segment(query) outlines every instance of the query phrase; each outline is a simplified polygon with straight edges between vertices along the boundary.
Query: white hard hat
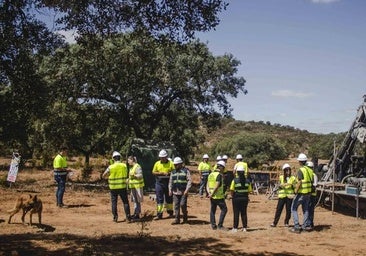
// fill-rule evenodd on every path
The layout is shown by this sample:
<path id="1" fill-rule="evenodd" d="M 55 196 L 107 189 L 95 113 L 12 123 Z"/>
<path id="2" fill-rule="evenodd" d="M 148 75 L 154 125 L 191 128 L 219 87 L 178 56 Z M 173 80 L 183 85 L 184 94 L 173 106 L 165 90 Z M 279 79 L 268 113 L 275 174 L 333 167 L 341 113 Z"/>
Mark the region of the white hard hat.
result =
<path id="1" fill-rule="evenodd" d="M 202 158 L 204 159 L 208 159 L 209 158 L 208 154 L 204 154 Z"/>
<path id="2" fill-rule="evenodd" d="M 159 153 L 159 157 L 167 157 L 168 155 L 166 151 L 167 150 L 162 149 L 164 150 L 161 150 Z"/>
<path id="3" fill-rule="evenodd" d="M 173 164 L 179 164 L 183 163 L 182 159 L 179 157 L 175 157 L 173 161 Z"/>
<path id="4" fill-rule="evenodd" d="M 308 161 L 307 163 L 306 161 L 306 166 L 310 167 L 311 168 L 315 167 L 314 166 L 314 163 L 312 161 Z"/>
<path id="5" fill-rule="evenodd" d="M 227 160 L 228 158 L 228 156 L 227 155 L 223 155 L 222 158 L 223 160 Z"/>
<path id="6" fill-rule="evenodd" d="M 239 153 L 236 157 L 237 160 L 243 159 L 242 155 L 240 154 Z"/>
<path id="7" fill-rule="evenodd" d="M 282 170 L 283 170 L 287 168 L 291 168 L 289 164 L 287 163 L 286 163 L 282 166 Z"/>
<path id="8" fill-rule="evenodd" d="M 238 166 L 236 170 L 237 172 L 244 171 L 245 171 L 243 166 Z"/>
<path id="9" fill-rule="evenodd" d="M 220 165 L 224 167 L 226 166 L 226 163 L 223 161 L 221 160 L 217 162 L 217 165 Z"/>
<path id="10" fill-rule="evenodd" d="M 119 156 L 120 158 L 121 154 L 119 152 L 115 151 L 112 153 L 112 158 L 117 157 L 115 156 Z"/>
<path id="11" fill-rule="evenodd" d="M 219 161 L 223 158 L 219 155 L 220 156 L 217 156 L 216 160 Z"/>
<path id="12" fill-rule="evenodd" d="M 300 153 L 298 156 L 297 160 L 300 161 L 307 161 L 307 157 L 304 153 Z"/>

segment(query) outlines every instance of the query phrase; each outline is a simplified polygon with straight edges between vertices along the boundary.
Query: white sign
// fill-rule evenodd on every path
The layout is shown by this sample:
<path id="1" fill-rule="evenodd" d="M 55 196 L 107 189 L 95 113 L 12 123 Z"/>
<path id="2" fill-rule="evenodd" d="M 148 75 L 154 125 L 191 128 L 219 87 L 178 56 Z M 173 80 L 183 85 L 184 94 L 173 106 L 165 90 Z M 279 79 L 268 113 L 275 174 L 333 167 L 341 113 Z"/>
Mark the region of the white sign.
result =
<path id="1" fill-rule="evenodd" d="M 11 163 L 9 171 L 7 178 L 7 181 L 12 182 L 14 183 L 16 179 L 18 172 L 19 165 L 20 161 L 20 157 L 17 153 L 16 156 L 13 152 L 13 157 Z"/>

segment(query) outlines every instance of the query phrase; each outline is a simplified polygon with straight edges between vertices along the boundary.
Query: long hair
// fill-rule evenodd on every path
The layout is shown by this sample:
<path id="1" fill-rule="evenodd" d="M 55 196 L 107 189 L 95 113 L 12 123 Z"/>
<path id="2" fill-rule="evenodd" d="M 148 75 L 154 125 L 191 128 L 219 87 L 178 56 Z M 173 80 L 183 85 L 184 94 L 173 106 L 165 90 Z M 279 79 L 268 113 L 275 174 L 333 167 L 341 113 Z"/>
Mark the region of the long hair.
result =
<path id="1" fill-rule="evenodd" d="M 238 171 L 240 172 L 237 172 L 239 179 L 240 182 L 242 187 L 245 187 L 246 179 L 243 171 Z"/>

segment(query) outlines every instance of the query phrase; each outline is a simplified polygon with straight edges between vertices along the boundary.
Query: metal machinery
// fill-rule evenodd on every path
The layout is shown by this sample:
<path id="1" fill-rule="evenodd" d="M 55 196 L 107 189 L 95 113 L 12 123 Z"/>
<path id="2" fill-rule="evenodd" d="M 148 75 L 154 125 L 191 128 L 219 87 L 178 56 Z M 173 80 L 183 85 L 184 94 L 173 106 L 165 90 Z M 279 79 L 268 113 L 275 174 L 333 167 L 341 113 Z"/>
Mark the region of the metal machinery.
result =
<path id="1" fill-rule="evenodd" d="M 341 210 L 345 210 L 347 208 L 356 209 L 356 217 L 359 217 L 359 211 L 362 210 L 361 215 L 366 218 L 366 156 L 363 149 L 363 155 L 355 155 L 355 150 L 358 142 L 361 145 L 366 142 L 366 95 L 363 95 L 363 104 L 359 106 L 356 117 L 353 122 L 342 143 L 339 148 L 330 159 L 329 164 L 322 167 L 322 176 L 317 188 L 320 202 L 324 205 L 332 202 L 332 210 L 336 207 Z"/>
<path id="2" fill-rule="evenodd" d="M 365 156 L 359 156 L 353 155 L 355 147 L 357 141 L 363 144 L 366 140 L 366 95 L 363 96 L 364 99 L 363 104 L 359 106 L 356 117 L 347 133 L 345 138 L 338 151 L 332 157 L 329 162 L 327 170 L 323 176 L 321 181 L 327 182 L 333 180 L 340 182 L 356 182 L 357 179 L 361 179 L 366 175 L 365 171 Z"/>

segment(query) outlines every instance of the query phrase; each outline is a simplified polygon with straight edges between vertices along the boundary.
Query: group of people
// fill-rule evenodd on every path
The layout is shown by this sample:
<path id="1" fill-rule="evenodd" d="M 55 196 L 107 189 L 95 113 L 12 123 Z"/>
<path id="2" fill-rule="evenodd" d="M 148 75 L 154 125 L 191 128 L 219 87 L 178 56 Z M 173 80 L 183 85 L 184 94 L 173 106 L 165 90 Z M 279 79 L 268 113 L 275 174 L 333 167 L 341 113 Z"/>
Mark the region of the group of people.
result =
<path id="1" fill-rule="evenodd" d="M 282 166 L 283 173 L 279 178 L 278 200 L 273 223 L 269 226 L 276 227 L 277 225 L 284 207 L 286 212 L 284 222 L 285 227 L 289 227 L 289 221 L 292 215 L 294 224 L 290 231 L 292 232 L 299 233 L 303 230 L 310 231 L 314 228 L 314 212 L 317 201 L 316 187 L 318 180 L 317 176 L 313 169 L 314 167 L 314 163 L 308 160 L 306 154 L 300 153 L 297 159 L 299 162 L 300 167 L 295 175 L 292 174 L 290 165 L 286 163 Z M 298 213 L 298 209 L 301 204 L 303 215 L 303 221 L 301 225 L 300 224 Z"/>
<path id="2" fill-rule="evenodd" d="M 228 172 L 226 166 L 228 157 L 226 155 L 217 157 L 216 164 L 211 168 L 208 155 L 204 153 L 202 162 L 197 166 L 200 177 L 199 194 L 202 199 L 204 194 L 210 201 L 210 224 L 212 229 L 226 230 L 223 224 L 228 210 L 225 199 L 230 198 L 232 202 L 233 216 L 233 227 L 230 232 L 238 232 L 239 220 L 240 216 L 243 232 L 247 232 L 247 209 L 249 201 L 249 194 L 253 191 L 247 163 L 243 161 L 242 155 L 238 154 L 236 158 L 236 163 L 232 172 Z M 269 226 L 276 227 L 279 221 L 284 206 L 287 212 L 283 223 L 287 228 L 292 214 L 294 225 L 290 231 L 299 233 L 303 230 L 311 230 L 314 226 L 313 220 L 316 201 L 316 195 L 315 186 L 317 182 L 317 177 L 312 169 L 313 164 L 307 160 L 306 154 L 301 153 L 298 157 L 300 168 L 294 176 L 288 163 L 282 166 L 283 174 L 279 176 L 278 202 L 273 223 Z M 164 208 L 170 218 L 174 218 L 172 225 L 188 222 L 187 200 L 189 191 L 192 185 L 192 180 L 190 172 L 184 165 L 183 160 L 179 157 L 170 159 L 166 150 L 160 150 L 159 155 L 159 160 L 155 162 L 152 172 L 155 178 L 156 209 L 157 213 L 154 219 L 159 220 L 163 218 Z M 113 221 L 118 222 L 117 200 L 119 196 L 122 200 L 127 222 L 133 221 L 140 218 L 144 184 L 142 168 L 137 162 L 136 157 L 130 155 L 127 159 L 128 166 L 122 161 L 120 152 L 114 151 L 112 155 L 112 161 L 101 177 L 107 177 L 110 191 Z M 67 174 L 71 171 L 67 167 L 66 155 L 67 147 L 62 147 L 54 160 L 54 177 L 57 184 L 56 196 L 57 206 L 64 207 L 63 198 Z M 128 197 L 128 188 L 130 191 L 131 199 L 134 204 L 134 211 L 131 215 Z M 298 208 L 301 204 L 303 212 L 303 221 L 301 227 L 299 221 Z M 215 216 L 218 207 L 220 211 L 218 223 Z"/>

